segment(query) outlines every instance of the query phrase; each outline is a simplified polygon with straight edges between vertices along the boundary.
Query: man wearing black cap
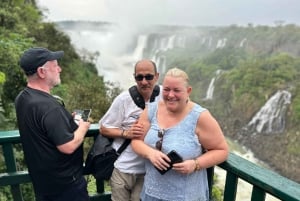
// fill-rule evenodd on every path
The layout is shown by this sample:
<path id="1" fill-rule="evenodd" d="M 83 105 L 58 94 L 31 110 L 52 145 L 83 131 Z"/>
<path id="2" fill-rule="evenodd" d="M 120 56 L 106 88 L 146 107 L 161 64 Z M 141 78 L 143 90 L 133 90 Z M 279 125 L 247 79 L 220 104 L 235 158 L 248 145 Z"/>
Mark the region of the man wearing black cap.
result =
<path id="1" fill-rule="evenodd" d="M 58 64 L 57 60 L 63 57 L 64 51 L 51 52 L 47 49 L 38 47 L 39 48 L 31 48 L 25 51 L 20 60 L 20 65 L 27 77 L 27 86 L 19 94 L 15 99 L 15 103 L 18 125 L 25 158 L 32 181 L 36 196 L 36 201 L 84 201 L 89 200 L 86 182 L 82 174 L 83 154 L 83 147 L 82 143 L 91 123 L 80 120 L 78 126 L 74 121 L 73 117 L 56 98 L 50 94 L 50 90 L 61 82 L 60 78 L 61 68 Z"/>

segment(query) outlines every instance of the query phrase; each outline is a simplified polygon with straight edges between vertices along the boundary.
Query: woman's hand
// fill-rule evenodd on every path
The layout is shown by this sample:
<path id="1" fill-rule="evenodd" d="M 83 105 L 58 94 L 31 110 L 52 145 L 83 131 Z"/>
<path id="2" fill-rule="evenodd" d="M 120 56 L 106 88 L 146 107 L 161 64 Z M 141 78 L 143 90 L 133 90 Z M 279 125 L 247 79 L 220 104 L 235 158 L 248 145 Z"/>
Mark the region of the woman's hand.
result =
<path id="1" fill-rule="evenodd" d="M 148 156 L 148 158 L 153 165 L 157 168 L 161 170 L 166 170 L 169 166 L 170 168 L 170 164 L 169 163 L 171 162 L 167 155 L 162 152 L 158 150 L 153 149 L 153 150 Z"/>
<path id="2" fill-rule="evenodd" d="M 180 163 L 177 163 L 173 164 L 173 168 L 172 169 L 180 173 L 185 174 L 189 174 L 194 172 L 196 168 L 196 164 L 194 160 L 186 160 Z"/>

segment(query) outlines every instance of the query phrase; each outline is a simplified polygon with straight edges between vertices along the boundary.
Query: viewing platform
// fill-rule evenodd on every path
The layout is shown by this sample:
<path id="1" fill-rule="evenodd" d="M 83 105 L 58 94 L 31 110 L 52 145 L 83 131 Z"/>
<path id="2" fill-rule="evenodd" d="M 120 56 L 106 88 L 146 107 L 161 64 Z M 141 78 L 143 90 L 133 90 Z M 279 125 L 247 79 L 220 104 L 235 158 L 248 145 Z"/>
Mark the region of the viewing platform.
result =
<path id="1" fill-rule="evenodd" d="M 283 201 L 300 201 L 300 184 L 284 177 L 272 171 L 257 165 L 232 153 L 230 153 L 228 160 L 219 165 L 218 165 L 222 170 L 226 172 L 226 179 L 224 182 L 224 190 L 223 201 L 240 201 L 236 199 L 237 191 L 243 189 L 238 189 L 238 180 L 240 179 L 245 181 L 252 185 L 252 193 L 249 197 L 249 200 L 254 201 L 264 201 L 267 193 Z M 31 181 L 29 176 L 27 170 L 19 170 L 16 164 L 16 155 L 14 149 L 14 145 L 20 143 L 19 130 L 12 130 L 10 131 L 0 131 L 0 144 L 2 148 L 0 152 L 4 161 L 6 168 L 0 168 L 5 170 L 4 172 L 0 172 L 0 189 L 6 186 L 10 186 L 10 191 L 14 201 L 24 201 L 21 189 L 21 184 L 30 183 Z M 90 195 L 91 201 L 110 201 L 110 192 L 105 192 L 104 187 L 104 181 L 97 181 L 97 193 Z M 92 124 L 88 132 L 86 137 L 94 137 L 99 133 L 97 124 Z"/>

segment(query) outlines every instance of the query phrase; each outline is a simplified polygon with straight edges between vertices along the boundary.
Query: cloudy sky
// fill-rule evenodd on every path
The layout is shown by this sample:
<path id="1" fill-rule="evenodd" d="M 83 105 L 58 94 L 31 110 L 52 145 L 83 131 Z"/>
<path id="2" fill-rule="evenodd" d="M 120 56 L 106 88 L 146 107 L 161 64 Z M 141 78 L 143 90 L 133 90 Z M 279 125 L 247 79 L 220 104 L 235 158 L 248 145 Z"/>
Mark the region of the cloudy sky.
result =
<path id="1" fill-rule="evenodd" d="M 300 0 L 233 0 L 37 0 L 47 19 L 52 21 L 69 20 L 81 20 L 104 21 L 141 24 L 161 24 L 184 25 L 230 25 L 234 24 L 239 25 L 246 25 L 249 23 L 256 25 L 274 25 L 274 21 L 282 21 L 286 24 L 295 24 L 300 25 L 300 11 L 299 13 L 300 4 Z"/>

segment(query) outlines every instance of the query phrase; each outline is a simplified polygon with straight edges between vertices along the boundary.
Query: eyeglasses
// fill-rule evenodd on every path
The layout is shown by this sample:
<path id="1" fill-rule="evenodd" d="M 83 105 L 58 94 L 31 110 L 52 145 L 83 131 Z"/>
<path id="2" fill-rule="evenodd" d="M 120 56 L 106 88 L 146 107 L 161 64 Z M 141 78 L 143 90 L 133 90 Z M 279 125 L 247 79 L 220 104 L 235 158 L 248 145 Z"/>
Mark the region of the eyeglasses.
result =
<path id="1" fill-rule="evenodd" d="M 165 130 L 163 129 L 161 130 L 159 130 L 158 133 L 158 137 L 160 138 L 156 143 L 156 148 L 159 150 L 163 149 L 162 148 L 163 137 L 165 133 Z"/>
<path id="2" fill-rule="evenodd" d="M 135 80 L 138 81 L 142 81 L 144 78 L 149 81 L 149 80 L 153 80 L 154 79 L 154 75 L 150 74 L 142 75 L 143 74 L 139 74 L 135 76 Z"/>
<path id="3" fill-rule="evenodd" d="M 63 106 L 64 108 L 65 106 L 64 102 L 62 98 L 56 95 L 53 95 L 53 96 L 59 104 Z"/>

